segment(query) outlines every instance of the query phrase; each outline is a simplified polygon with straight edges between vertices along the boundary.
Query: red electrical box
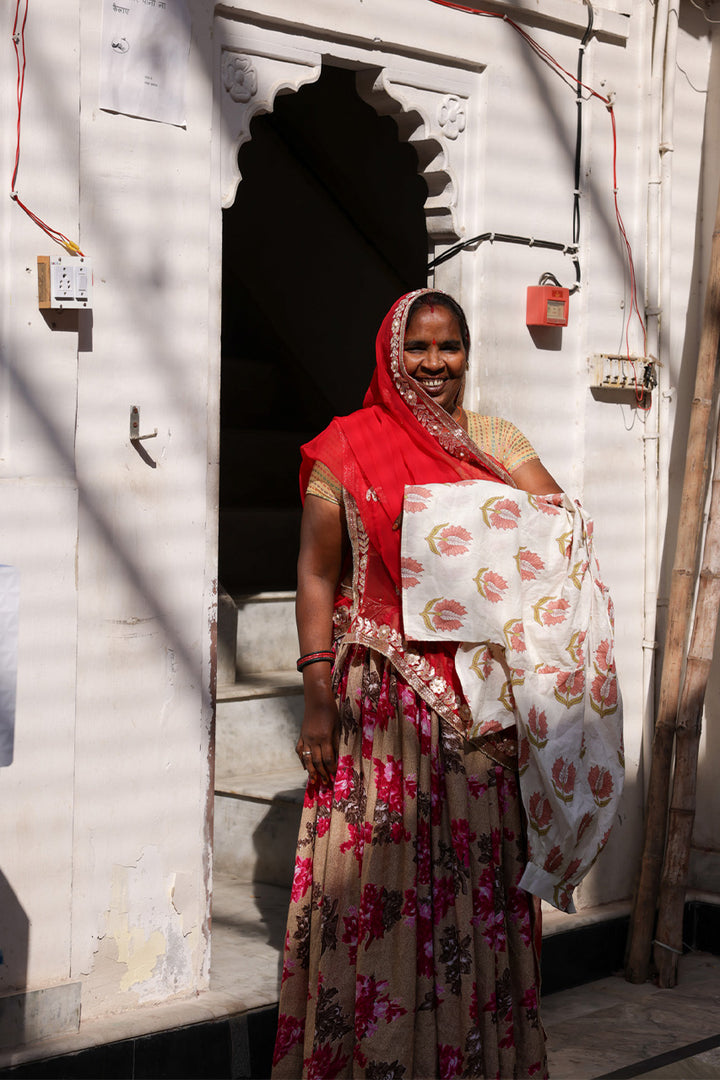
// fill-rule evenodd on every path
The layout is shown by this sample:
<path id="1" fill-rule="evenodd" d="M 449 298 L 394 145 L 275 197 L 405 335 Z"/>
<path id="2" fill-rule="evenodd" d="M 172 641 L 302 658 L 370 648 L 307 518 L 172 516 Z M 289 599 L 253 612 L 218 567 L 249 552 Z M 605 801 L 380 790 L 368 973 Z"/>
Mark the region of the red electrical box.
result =
<path id="1" fill-rule="evenodd" d="M 568 322 L 569 296 L 569 289 L 555 286 L 542 285 L 527 287 L 526 325 L 531 326 L 566 326 Z"/>

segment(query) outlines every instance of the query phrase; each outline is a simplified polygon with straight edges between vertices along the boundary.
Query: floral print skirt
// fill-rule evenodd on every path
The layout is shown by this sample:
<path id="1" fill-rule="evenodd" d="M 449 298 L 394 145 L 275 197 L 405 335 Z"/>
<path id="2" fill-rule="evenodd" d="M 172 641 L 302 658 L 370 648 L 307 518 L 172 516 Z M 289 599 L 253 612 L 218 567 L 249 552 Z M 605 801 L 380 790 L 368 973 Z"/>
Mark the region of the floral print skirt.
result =
<path id="1" fill-rule="evenodd" d="M 421 700 L 383 655 L 356 645 L 347 658 L 338 691 L 341 731 L 338 768 L 333 788 L 308 784 L 302 817 L 288 923 L 273 1078 L 365 1078 L 377 1080 L 471 1077 L 545 1077 L 545 1038 L 538 1014 L 539 983 L 533 898 L 516 886 L 524 868 L 524 831 L 516 774 L 472 747 Z"/>

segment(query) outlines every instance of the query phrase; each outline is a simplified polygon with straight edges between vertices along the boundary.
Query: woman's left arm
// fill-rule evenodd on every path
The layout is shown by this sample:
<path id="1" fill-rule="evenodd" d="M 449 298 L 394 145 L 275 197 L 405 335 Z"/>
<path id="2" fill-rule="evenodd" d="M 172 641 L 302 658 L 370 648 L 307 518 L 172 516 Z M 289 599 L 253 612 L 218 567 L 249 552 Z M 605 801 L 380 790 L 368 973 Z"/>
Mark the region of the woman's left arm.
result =
<path id="1" fill-rule="evenodd" d="M 539 458 L 534 458 L 517 467 L 511 474 L 518 488 L 536 495 L 544 495 L 556 493 L 560 493 L 562 490 L 551 475 L 542 464 Z"/>

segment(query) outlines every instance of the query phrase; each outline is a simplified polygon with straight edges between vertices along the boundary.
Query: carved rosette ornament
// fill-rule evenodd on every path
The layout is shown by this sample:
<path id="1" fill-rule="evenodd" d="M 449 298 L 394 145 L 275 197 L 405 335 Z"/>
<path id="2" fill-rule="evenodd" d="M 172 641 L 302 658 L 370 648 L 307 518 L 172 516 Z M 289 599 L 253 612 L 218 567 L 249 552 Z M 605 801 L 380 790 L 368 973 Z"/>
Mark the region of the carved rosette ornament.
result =
<path id="1" fill-rule="evenodd" d="M 256 70 L 250 57 L 230 53 L 226 53 L 222 75 L 224 88 L 235 103 L 246 103 L 257 93 L 258 83 Z"/>
<path id="2" fill-rule="evenodd" d="M 438 122 L 444 134 L 448 139 L 455 140 L 466 128 L 466 117 L 464 104 L 461 99 L 453 95 L 447 95 L 441 103 L 438 110 Z"/>

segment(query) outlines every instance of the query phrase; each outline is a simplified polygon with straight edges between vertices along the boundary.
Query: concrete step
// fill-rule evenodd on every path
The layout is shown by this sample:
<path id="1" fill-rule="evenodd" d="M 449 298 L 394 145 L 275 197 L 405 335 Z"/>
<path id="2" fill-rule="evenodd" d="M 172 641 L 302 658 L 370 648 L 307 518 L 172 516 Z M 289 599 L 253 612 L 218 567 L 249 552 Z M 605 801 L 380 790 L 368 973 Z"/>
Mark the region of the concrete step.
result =
<path id="1" fill-rule="evenodd" d="M 303 714 L 302 684 L 293 678 L 291 685 L 282 686 L 279 675 L 265 677 L 257 676 L 238 686 L 227 689 L 223 697 L 218 697 L 216 713 L 216 785 L 224 778 L 295 769 L 299 765 L 294 750 L 300 730 Z"/>
<path id="2" fill-rule="evenodd" d="M 259 772 L 224 777 L 216 782 L 215 807 L 214 865 L 219 873 L 232 875 L 243 882 L 258 882 L 288 888 L 292 882 L 295 853 L 305 788 L 305 772 L 296 760 L 295 767 L 263 773 Z"/>
<path id="3" fill-rule="evenodd" d="M 232 595 L 221 589 L 218 613 L 218 684 L 220 688 L 259 673 L 294 672 L 298 651 L 294 609 L 295 591 L 257 593 Z M 283 679 L 281 685 L 286 685 L 287 680 Z"/>
<path id="4" fill-rule="evenodd" d="M 295 591 L 265 592 L 233 597 L 237 609 L 236 670 L 238 677 L 259 672 L 272 672 L 280 670 L 295 671 L 298 654 L 297 631 L 295 621 Z"/>

